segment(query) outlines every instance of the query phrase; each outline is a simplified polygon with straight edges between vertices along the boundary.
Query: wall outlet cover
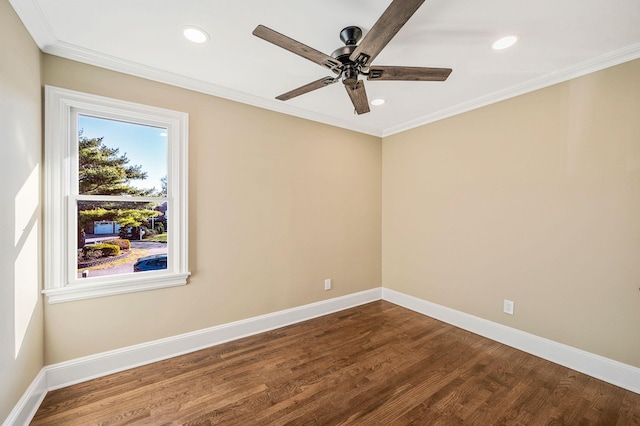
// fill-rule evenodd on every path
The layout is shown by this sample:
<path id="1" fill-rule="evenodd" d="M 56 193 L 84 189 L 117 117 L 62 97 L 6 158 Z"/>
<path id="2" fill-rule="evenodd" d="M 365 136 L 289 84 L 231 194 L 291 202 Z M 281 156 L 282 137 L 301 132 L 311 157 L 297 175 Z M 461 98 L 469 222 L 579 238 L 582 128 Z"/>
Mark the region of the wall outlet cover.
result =
<path id="1" fill-rule="evenodd" d="M 330 290 L 331 288 L 331 279 L 325 279 L 324 284 L 324 289 L 326 290 Z"/>
<path id="2" fill-rule="evenodd" d="M 504 313 L 506 313 L 512 315 L 514 314 L 514 302 L 510 300 L 504 299 L 503 309 Z"/>

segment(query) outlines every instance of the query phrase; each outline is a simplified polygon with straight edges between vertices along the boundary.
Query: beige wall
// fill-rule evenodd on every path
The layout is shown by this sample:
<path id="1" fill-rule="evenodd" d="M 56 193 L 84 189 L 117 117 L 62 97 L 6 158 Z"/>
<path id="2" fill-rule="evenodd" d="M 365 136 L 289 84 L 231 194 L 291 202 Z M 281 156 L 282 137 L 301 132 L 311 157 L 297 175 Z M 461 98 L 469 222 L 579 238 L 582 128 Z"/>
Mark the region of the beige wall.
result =
<path id="1" fill-rule="evenodd" d="M 640 355 L 640 59 L 387 138 L 383 141 L 383 286 L 639 367 Z M 515 316 L 501 313 L 504 298 L 515 300 Z"/>
<path id="2" fill-rule="evenodd" d="M 40 295 L 40 253 L 41 233 L 40 229 L 41 210 L 40 206 L 41 146 L 41 53 L 6 0 L 0 0 L 0 198 L 2 204 L 0 215 L 0 421 L 5 419 L 43 366 L 43 330 L 42 299 Z"/>
<path id="3" fill-rule="evenodd" d="M 381 143 L 380 139 L 149 81 L 45 55 L 44 66 L 45 84 L 187 112 L 190 116 L 189 196 L 190 262 L 191 277 L 188 286 L 45 306 L 45 359 L 48 364 L 179 334 L 377 287 L 381 285 Z M 324 292 L 324 278 L 333 278 L 333 290 Z"/>
<path id="4" fill-rule="evenodd" d="M 638 305 L 638 176 L 640 165 L 639 129 L 634 117 L 638 107 L 638 61 L 629 63 L 385 139 L 383 144 L 384 182 L 384 261 L 380 262 L 380 141 L 375 138 L 124 75 L 45 55 L 45 83 L 188 112 L 191 120 L 190 217 L 191 283 L 186 287 L 46 306 L 46 362 L 51 363 L 186 332 L 375 287 L 381 282 L 388 287 L 634 365 L 639 365 L 637 321 Z M 516 315 L 510 317 L 501 312 L 503 298 L 516 300 Z M 334 278 L 334 291 L 322 291 L 322 279 Z"/>

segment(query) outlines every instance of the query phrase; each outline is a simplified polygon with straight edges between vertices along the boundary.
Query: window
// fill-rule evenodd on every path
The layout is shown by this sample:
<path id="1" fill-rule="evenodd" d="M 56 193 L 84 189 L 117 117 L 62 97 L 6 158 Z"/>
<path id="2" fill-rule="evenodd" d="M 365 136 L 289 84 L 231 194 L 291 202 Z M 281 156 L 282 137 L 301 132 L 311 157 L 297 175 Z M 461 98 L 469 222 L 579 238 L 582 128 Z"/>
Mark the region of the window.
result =
<path id="1" fill-rule="evenodd" d="M 47 86 L 45 90 L 46 101 L 45 122 L 45 293 L 52 303 L 186 284 L 188 275 L 187 248 L 187 163 L 188 115 L 183 113 Z"/>

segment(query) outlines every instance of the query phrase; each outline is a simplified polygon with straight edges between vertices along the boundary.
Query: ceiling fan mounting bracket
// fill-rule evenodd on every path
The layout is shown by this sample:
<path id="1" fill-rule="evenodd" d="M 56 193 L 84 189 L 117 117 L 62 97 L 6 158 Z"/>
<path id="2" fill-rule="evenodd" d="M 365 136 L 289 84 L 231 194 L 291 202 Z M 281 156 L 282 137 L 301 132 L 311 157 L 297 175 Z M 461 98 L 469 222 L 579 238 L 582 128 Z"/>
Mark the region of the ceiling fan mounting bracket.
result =
<path id="1" fill-rule="evenodd" d="M 340 33 L 340 38 L 342 42 L 346 45 L 356 45 L 362 36 L 362 31 L 359 27 L 355 26 L 349 26 L 342 29 Z"/>

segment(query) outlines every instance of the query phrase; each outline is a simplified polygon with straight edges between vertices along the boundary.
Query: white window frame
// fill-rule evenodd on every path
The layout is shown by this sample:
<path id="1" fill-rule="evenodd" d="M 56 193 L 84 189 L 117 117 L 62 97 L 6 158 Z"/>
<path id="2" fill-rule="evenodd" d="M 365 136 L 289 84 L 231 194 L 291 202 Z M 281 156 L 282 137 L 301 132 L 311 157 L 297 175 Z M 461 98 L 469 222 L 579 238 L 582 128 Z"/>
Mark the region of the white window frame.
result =
<path id="1" fill-rule="evenodd" d="M 188 181 L 188 114 L 184 113 L 45 85 L 45 164 L 44 277 L 44 294 L 48 296 L 49 304 L 183 285 L 187 284 L 188 272 Z M 77 235 L 75 205 L 77 198 L 78 131 L 76 118 L 79 113 L 140 124 L 166 128 L 168 144 L 168 177 L 167 182 L 168 230 L 168 264 L 166 270 L 78 279 L 76 261 L 71 255 L 76 253 Z M 145 201 L 146 197 L 121 197 L 123 201 Z"/>

